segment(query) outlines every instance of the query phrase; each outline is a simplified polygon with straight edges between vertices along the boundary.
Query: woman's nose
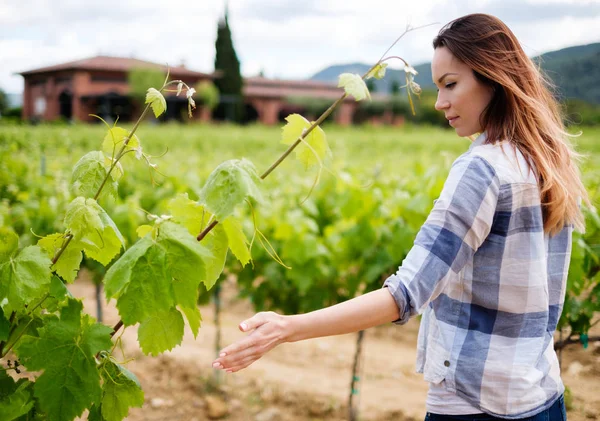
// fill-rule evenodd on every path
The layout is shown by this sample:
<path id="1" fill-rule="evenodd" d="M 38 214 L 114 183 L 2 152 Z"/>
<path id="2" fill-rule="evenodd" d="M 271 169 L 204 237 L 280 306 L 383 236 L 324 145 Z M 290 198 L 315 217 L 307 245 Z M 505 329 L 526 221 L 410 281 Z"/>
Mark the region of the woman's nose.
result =
<path id="1" fill-rule="evenodd" d="M 441 99 L 439 94 L 435 103 L 435 109 L 439 111 L 446 109 L 449 107 L 449 101 L 446 100 L 442 98 Z"/>

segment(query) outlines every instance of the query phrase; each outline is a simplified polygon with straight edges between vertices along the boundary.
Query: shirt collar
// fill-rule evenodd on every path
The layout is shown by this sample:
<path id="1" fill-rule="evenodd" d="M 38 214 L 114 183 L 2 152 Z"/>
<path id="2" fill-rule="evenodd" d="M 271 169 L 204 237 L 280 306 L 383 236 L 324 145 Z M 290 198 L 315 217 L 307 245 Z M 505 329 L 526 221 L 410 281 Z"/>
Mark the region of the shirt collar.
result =
<path id="1" fill-rule="evenodd" d="M 474 140 L 469 148 L 469 150 L 477 146 L 483 145 L 485 142 L 487 137 L 485 132 L 483 132 Z"/>

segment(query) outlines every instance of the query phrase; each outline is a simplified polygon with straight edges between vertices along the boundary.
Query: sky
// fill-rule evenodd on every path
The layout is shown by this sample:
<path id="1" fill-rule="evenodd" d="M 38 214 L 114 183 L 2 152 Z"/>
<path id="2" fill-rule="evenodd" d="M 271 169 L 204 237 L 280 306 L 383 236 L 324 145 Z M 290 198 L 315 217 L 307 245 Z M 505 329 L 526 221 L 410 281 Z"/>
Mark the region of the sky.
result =
<path id="1" fill-rule="evenodd" d="M 406 28 L 432 25 L 407 33 L 389 54 L 400 56 L 414 65 L 430 61 L 433 53 L 431 41 L 444 24 L 465 14 L 477 12 L 489 13 L 500 18 L 513 30 L 528 55 L 532 56 L 569 46 L 600 42 L 600 0 L 346 0 L 229 0 L 229 21 L 243 76 L 254 76 L 262 71 L 266 77 L 285 79 L 306 79 L 329 65 L 355 62 L 374 63 Z M 22 93 L 24 78 L 14 73 L 98 55 L 130 57 L 172 65 L 182 65 L 197 71 L 210 72 L 214 70 L 214 45 L 218 22 L 225 8 L 225 0 L 170 0 L 161 2 L 144 0 L 0 0 L 0 88 L 10 93 Z"/>

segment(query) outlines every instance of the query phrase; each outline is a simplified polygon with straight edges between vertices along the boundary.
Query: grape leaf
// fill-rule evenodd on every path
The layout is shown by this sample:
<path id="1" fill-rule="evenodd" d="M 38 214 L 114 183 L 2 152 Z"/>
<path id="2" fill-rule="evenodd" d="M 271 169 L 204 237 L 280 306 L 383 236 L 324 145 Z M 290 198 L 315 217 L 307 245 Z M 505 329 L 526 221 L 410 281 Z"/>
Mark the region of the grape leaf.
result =
<path id="1" fill-rule="evenodd" d="M 82 302 L 70 298 L 67 305 L 61 309 L 60 320 L 54 315 L 46 316 L 46 325 L 39 329 L 39 337 L 25 336 L 15 351 L 28 370 L 45 370 L 38 378 L 34 387 L 34 395 L 38 398 L 41 409 L 48 415 L 48 420 L 53 421 L 69 420 L 81 415 L 84 409 L 101 398 L 100 376 L 94 356 L 100 351 L 110 349 L 112 342 L 110 336 L 112 328 L 94 322 L 88 315 L 82 314 Z"/>
<path id="2" fill-rule="evenodd" d="M 246 159 L 240 160 L 232 160 L 226 161 L 219 165 L 210 175 L 200 193 L 200 198 L 199 202 L 205 206 L 218 220 L 222 220 L 232 214 L 236 206 L 244 201 L 249 197 L 261 203 L 262 197 L 259 187 L 261 180 L 257 173 L 254 165 Z"/>
<path id="3" fill-rule="evenodd" d="M 385 77 L 386 69 L 388 65 L 387 63 L 379 63 L 366 75 L 365 79 L 375 78 L 377 79 L 381 79 Z"/>
<path id="4" fill-rule="evenodd" d="M 197 236 L 212 217 L 211 213 L 204 209 L 204 207 L 197 202 L 190 200 L 186 192 L 178 195 L 168 203 L 168 208 L 173 216 L 175 221 L 185 226 L 192 235 Z"/>
<path id="5" fill-rule="evenodd" d="M 302 163 L 306 170 L 315 165 L 317 165 L 327 156 L 331 154 L 324 132 L 318 125 L 305 137 L 303 142 L 295 148 L 296 157 Z M 303 131 L 311 126 L 311 123 L 299 114 L 292 114 L 286 117 L 287 124 L 282 128 L 282 138 L 281 142 L 285 144 L 293 144 L 302 135 Z"/>
<path id="6" fill-rule="evenodd" d="M 180 344 L 183 337 L 184 322 L 181 313 L 174 308 L 168 310 L 156 313 L 140 324 L 138 332 L 138 339 L 141 349 L 146 355 L 151 354 L 155 356 Z"/>
<path id="7" fill-rule="evenodd" d="M 125 368 L 107 359 L 102 363 L 101 372 L 104 383 L 102 390 L 101 413 L 105 421 L 120 421 L 127 416 L 131 407 L 142 407 L 144 400 L 144 395 L 139 382 L 135 375 Z"/>
<path id="8" fill-rule="evenodd" d="M 72 175 L 71 184 L 71 190 L 75 196 L 94 197 L 98 191 L 107 175 L 109 167 L 106 166 L 106 160 L 102 151 L 91 151 L 82 157 L 75 165 Z M 107 193 L 117 198 L 118 184 L 113 178 L 113 181 L 105 183 L 102 193 Z"/>
<path id="9" fill-rule="evenodd" d="M 366 98 L 371 99 L 369 91 L 364 81 L 359 74 L 342 73 L 339 77 L 338 83 L 338 87 L 343 87 L 347 94 L 353 96 L 358 101 L 364 100 Z"/>
<path id="10" fill-rule="evenodd" d="M 181 311 L 182 310 L 185 315 L 187 319 L 195 339 L 197 337 L 202 320 L 200 312 L 196 304 L 195 307 L 191 308 L 182 307 Z"/>
<path id="11" fill-rule="evenodd" d="M 137 233 L 139 238 L 144 238 L 146 235 L 154 230 L 154 227 L 150 225 L 141 225 L 136 229 L 136 233 Z"/>
<path id="12" fill-rule="evenodd" d="M 223 227 L 227 236 L 228 244 L 229 248 L 235 256 L 241 263 L 243 268 L 250 260 L 251 255 L 247 245 L 247 240 L 241 226 L 240 222 L 232 217 L 229 217 L 223 221 Z"/>
<path id="13" fill-rule="evenodd" d="M 124 253 L 108 270 L 103 280 L 105 287 L 105 292 L 107 300 L 117 297 L 129 283 L 132 274 L 132 270 L 139 258 L 143 256 L 150 247 L 154 244 L 151 238 L 146 237 L 137 242 Z"/>
<path id="14" fill-rule="evenodd" d="M 0 341 L 5 341 L 8 339 L 10 331 L 11 324 L 10 323 L 5 317 L 4 312 L 0 306 Z"/>
<path id="15" fill-rule="evenodd" d="M 165 251 L 158 247 L 150 247 L 135 263 L 131 271 L 131 276 L 125 290 L 118 298 L 117 305 L 121 318 L 126 326 L 140 322 L 159 312 L 168 311 L 175 303 L 171 284 L 172 278 Z"/>
<path id="16" fill-rule="evenodd" d="M 146 236 L 133 247 L 133 252 L 128 251 L 109 270 L 105 278 L 107 298 L 118 297 L 117 306 L 124 323 L 130 325 L 146 320 L 153 313 L 166 311 L 177 304 L 190 308 L 196 305 L 198 286 L 205 276 L 205 266 L 204 259 L 209 259 L 213 256 L 205 247 L 196 241 L 183 226 L 168 221 L 160 224 L 158 237 L 155 242 Z"/>
<path id="17" fill-rule="evenodd" d="M 3 309 L 7 314 L 13 311 L 24 312 L 25 308 L 24 306 L 34 299 L 42 296 L 48 289 L 51 278 L 50 266 L 51 262 L 45 253 L 37 246 L 28 246 L 15 254 L 7 261 L 0 264 L 0 302 Z"/>
<path id="18" fill-rule="evenodd" d="M 167 107 L 165 98 L 159 91 L 154 88 L 149 88 L 147 92 L 146 97 L 145 103 L 150 104 L 156 118 L 158 118 L 161 114 L 165 112 Z"/>
<path id="19" fill-rule="evenodd" d="M 83 248 L 81 244 L 72 240 L 68 245 L 52 268 L 56 273 L 68 282 L 73 282 L 77 275 L 83 258 L 82 252 Z M 38 240 L 38 244 L 47 254 L 50 259 L 54 257 L 64 242 L 65 235 L 60 233 L 55 233 L 42 238 Z"/>
<path id="20" fill-rule="evenodd" d="M 32 394 L 33 383 L 25 379 L 21 379 L 16 382 L 7 374 L 5 370 L 0 370 L 0 421 L 10 421 L 15 420 L 24 415 L 29 413 L 34 406 L 34 402 Z"/>
<path id="21" fill-rule="evenodd" d="M 206 247 L 193 238 L 183 226 L 170 222 L 165 222 L 160 225 L 157 241 L 158 247 L 162 248 L 165 252 L 173 280 L 173 285 L 176 302 L 181 305 L 188 308 L 194 308 L 196 305 L 199 285 L 207 276 L 207 266 L 204 261 L 210 261 L 213 257 L 214 252 L 209 252 L 210 247 Z"/>
<path id="22" fill-rule="evenodd" d="M 10 228 L 6 227 L 0 227 L 0 262 L 8 260 L 11 255 L 18 249 L 19 239 L 18 235 Z"/>
<path id="23" fill-rule="evenodd" d="M 202 241 L 203 244 L 212 252 L 212 256 L 204 259 L 206 266 L 206 275 L 204 278 L 204 283 L 207 290 L 211 289 L 219 278 L 223 271 L 226 260 L 228 248 L 228 239 L 222 224 L 219 224 L 212 229 Z"/>
<path id="24" fill-rule="evenodd" d="M 103 142 L 103 150 L 109 157 L 116 158 L 115 154 L 118 153 L 124 142 L 126 140 L 130 133 L 129 131 L 123 128 L 115 126 L 110 129 L 105 136 Z M 134 150 L 140 147 L 140 142 L 138 137 L 134 134 L 129 141 L 127 145 L 126 150 Z"/>
<path id="25" fill-rule="evenodd" d="M 78 197 L 68 205 L 64 222 L 70 232 L 73 236 L 73 240 L 81 243 L 86 255 L 106 266 L 120 251 L 124 244 L 124 239 L 115 224 L 100 205 L 93 199 Z"/>

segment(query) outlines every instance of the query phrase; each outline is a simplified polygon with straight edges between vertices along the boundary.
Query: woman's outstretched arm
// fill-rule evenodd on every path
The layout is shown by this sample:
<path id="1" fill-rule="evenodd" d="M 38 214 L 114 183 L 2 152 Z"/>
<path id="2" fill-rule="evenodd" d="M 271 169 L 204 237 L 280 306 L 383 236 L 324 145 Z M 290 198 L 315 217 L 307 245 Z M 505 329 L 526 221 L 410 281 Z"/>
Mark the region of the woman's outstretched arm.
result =
<path id="1" fill-rule="evenodd" d="M 397 304 L 388 290 L 384 288 L 327 308 L 300 315 L 283 316 L 273 312 L 262 312 L 239 324 L 240 330 L 251 333 L 247 336 L 223 349 L 219 357 L 213 362 L 213 367 L 233 372 L 238 371 L 248 366 L 279 344 L 286 342 L 293 342 L 312 338 L 343 334 L 354 332 L 397 320 L 400 314 Z"/>

